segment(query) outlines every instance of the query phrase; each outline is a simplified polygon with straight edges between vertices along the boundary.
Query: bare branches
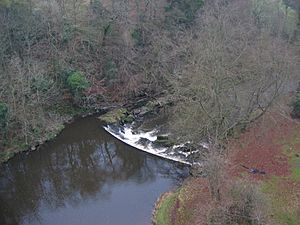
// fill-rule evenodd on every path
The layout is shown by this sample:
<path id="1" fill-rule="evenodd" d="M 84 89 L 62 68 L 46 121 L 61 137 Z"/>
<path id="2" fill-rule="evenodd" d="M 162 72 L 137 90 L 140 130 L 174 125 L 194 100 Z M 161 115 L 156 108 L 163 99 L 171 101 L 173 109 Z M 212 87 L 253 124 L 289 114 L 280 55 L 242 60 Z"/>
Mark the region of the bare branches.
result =
<path id="1" fill-rule="evenodd" d="M 295 72 L 296 60 L 285 41 L 272 35 L 270 31 L 256 26 L 251 9 L 252 5 L 244 1 L 237 1 L 231 2 L 216 1 L 214 7 L 207 6 L 198 22 L 199 26 L 193 30 L 192 37 L 188 48 L 189 54 L 188 63 L 181 72 L 177 84 L 177 97 L 183 101 L 177 106 L 173 129 L 179 133 L 180 138 L 192 140 L 196 143 L 209 137 L 220 139 L 226 138 L 230 130 L 240 123 L 247 123 L 260 116 L 271 106 L 277 97 L 281 94 L 286 83 Z M 262 113 L 257 115 L 257 109 Z M 186 121 L 184 125 L 181 120 Z"/>

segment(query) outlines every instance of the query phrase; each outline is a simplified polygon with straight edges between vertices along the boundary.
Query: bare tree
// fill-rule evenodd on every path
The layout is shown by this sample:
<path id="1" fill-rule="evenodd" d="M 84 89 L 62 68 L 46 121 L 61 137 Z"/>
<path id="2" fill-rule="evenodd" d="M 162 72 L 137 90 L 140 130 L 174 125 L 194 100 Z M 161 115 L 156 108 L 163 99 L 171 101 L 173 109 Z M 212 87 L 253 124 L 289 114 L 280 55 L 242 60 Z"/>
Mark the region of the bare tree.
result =
<path id="1" fill-rule="evenodd" d="M 210 151 L 207 155 L 204 164 L 203 168 L 204 172 L 209 184 L 209 188 L 211 193 L 212 199 L 218 202 L 222 201 L 221 200 L 221 191 L 222 193 L 221 187 L 224 182 L 224 171 L 225 167 L 224 166 L 225 162 L 225 158 L 221 156 L 218 151 L 211 146 Z"/>
<path id="2" fill-rule="evenodd" d="M 188 38 L 190 45 L 187 51 L 186 65 L 183 70 L 179 72 L 175 84 L 174 96 L 179 103 L 175 109 L 175 115 L 172 127 L 180 139 L 198 144 L 203 141 L 224 139 L 237 125 L 246 124 L 263 114 L 272 104 L 277 96 L 281 94 L 284 86 L 290 75 L 294 74 L 295 56 L 291 53 L 289 45 L 278 37 L 272 36 L 269 30 L 258 28 L 252 15 L 251 6 L 248 1 L 235 1 L 224 4 L 224 1 L 216 1 L 214 7 L 203 8 L 204 13 L 199 19 L 199 27 L 191 30 Z"/>
<path id="3" fill-rule="evenodd" d="M 232 184 L 230 192 L 226 195 L 226 200 L 224 200 L 216 207 L 212 209 L 208 217 L 208 225 L 236 225 L 240 224 L 259 225 L 263 225 L 272 224 L 269 215 L 268 208 L 269 210 L 269 205 L 267 200 L 263 193 L 259 190 L 258 186 L 244 181 L 237 181 L 236 183 Z"/>

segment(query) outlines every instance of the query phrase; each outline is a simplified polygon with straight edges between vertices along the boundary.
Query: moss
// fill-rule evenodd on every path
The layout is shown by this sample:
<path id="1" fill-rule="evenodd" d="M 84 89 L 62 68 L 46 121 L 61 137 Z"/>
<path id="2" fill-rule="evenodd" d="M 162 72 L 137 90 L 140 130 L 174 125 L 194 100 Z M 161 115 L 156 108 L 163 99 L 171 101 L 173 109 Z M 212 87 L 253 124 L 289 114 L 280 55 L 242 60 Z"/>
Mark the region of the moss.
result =
<path id="1" fill-rule="evenodd" d="M 177 197 L 177 193 L 167 193 L 160 201 L 154 215 L 154 223 L 157 225 L 171 225 L 171 215 L 170 215 L 175 205 Z"/>
<path id="2" fill-rule="evenodd" d="M 118 108 L 120 109 L 116 109 L 98 117 L 101 121 L 107 124 L 112 124 L 120 122 L 122 122 L 129 116 L 128 111 L 124 108 Z"/>

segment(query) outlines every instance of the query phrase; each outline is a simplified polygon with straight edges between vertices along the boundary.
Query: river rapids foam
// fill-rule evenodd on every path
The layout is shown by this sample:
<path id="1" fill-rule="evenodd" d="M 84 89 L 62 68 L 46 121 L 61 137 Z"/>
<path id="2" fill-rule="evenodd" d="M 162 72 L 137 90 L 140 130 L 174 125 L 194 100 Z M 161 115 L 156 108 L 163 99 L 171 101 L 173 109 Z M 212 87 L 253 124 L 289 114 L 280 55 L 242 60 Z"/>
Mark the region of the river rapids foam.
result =
<path id="1" fill-rule="evenodd" d="M 161 147 L 155 146 L 154 142 L 157 140 L 157 136 L 158 130 L 155 129 L 147 132 L 139 130 L 134 130 L 131 125 L 120 126 L 112 125 L 103 126 L 105 130 L 116 138 L 125 143 L 135 148 L 153 155 L 166 159 L 182 163 L 188 165 L 192 165 L 189 159 L 189 156 L 198 151 L 188 152 L 179 150 L 184 147 L 185 144 L 177 145 L 172 146 L 174 147 Z"/>

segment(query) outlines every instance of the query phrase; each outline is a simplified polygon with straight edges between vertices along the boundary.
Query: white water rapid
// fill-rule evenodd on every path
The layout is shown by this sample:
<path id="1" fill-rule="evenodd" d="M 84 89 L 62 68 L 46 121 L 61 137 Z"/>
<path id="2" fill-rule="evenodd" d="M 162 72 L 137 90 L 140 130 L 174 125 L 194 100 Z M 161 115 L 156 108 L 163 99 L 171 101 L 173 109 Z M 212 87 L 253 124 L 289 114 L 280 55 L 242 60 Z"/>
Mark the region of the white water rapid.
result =
<path id="1" fill-rule="evenodd" d="M 128 125 L 120 127 L 107 125 L 103 128 L 116 138 L 129 145 L 140 150 L 160 157 L 178 162 L 189 165 L 193 164 L 188 160 L 188 156 L 196 151 L 191 152 L 177 151 L 174 150 L 184 147 L 184 144 L 180 145 L 176 145 L 170 148 L 166 147 L 157 147 L 154 143 L 157 139 L 157 134 L 158 130 L 154 130 L 147 132 L 139 131 L 141 130 L 134 131 L 132 127 Z"/>

